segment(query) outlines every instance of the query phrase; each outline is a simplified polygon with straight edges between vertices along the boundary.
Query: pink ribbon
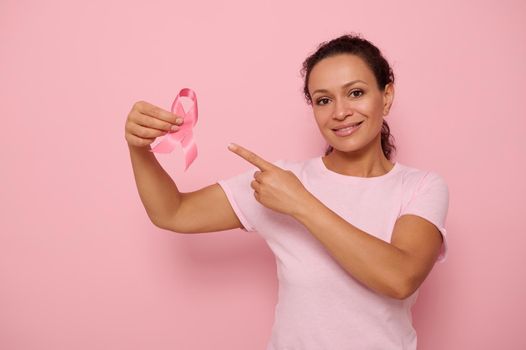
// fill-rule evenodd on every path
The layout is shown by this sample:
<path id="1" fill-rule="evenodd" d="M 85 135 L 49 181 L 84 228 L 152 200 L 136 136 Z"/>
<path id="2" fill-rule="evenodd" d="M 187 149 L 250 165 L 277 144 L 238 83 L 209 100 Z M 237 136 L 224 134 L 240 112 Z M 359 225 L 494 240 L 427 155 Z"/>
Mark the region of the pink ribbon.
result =
<path id="1" fill-rule="evenodd" d="M 177 131 L 170 131 L 160 139 L 159 143 L 149 151 L 157 153 L 171 153 L 175 148 L 177 144 L 181 144 L 186 161 L 185 172 L 197 156 L 197 148 L 193 138 L 193 128 L 197 122 L 198 116 L 196 92 L 188 88 L 183 88 L 176 97 L 172 105 L 171 112 L 183 118 L 183 123 Z M 193 102 L 187 112 L 185 112 L 180 101 L 180 97 L 189 97 Z"/>

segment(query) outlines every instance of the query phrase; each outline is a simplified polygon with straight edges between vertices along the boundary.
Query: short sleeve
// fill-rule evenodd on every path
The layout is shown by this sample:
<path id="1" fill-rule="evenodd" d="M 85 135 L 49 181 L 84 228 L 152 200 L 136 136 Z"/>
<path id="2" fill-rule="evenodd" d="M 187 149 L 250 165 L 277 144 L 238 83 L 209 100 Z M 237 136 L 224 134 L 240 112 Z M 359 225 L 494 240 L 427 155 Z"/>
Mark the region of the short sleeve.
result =
<path id="1" fill-rule="evenodd" d="M 254 197 L 253 192 L 254 192 L 250 184 L 253 179 L 253 175 L 258 168 L 253 167 L 247 171 L 226 179 L 222 179 L 216 182 L 221 186 L 230 204 L 243 226 L 242 230 L 249 232 L 256 231 L 253 223 L 250 217 L 250 212 L 252 212 L 254 206 L 257 202 Z"/>
<path id="2" fill-rule="evenodd" d="M 251 183 L 254 179 L 254 173 L 259 169 L 252 165 L 250 169 L 235 176 L 217 181 L 225 193 L 230 204 L 243 226 L 242 230 L 249 232 L 255 231 L 267 220 L 269 216 L 265 214 L 266 208 L 260 203 L 256 199 L 254 195 L 254 190 L 251 186 Z M 280 167 L 287 167 L 287 161 L 279 159 L 270 163 Z"/>
<path id="3" fill-rule="evenodd" d="M 448 186 L 444 179 L 439 174 L 430 171 L 426 173 L 418 185 L 410 200 L 402 209 L 400 215 L 409 214 L 417 215 L 429 221 L 435 225 L 441 233 L 443 240 L 441 251 L 436 262 L 443 262 L 446 258 L 448 249 L 447 238 L 446 240 L 447 232 L 445 226 L 449 203 L 449 191 Z"/>

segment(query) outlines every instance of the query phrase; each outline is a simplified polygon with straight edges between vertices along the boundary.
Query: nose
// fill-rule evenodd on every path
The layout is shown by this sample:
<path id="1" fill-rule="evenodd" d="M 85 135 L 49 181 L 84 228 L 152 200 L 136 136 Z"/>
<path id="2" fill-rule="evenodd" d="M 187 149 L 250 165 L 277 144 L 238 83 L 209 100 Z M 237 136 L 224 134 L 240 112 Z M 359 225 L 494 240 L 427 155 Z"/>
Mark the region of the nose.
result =
<path id="1" fill-rule="evenodd" d="M 334 118 L 339 120 L 343 120 L 349 116 L 352 116 L 353 112 L 353 111 L 349 102 L 344 100 L 345 99 L 336 99 L 335 103 Z"/>

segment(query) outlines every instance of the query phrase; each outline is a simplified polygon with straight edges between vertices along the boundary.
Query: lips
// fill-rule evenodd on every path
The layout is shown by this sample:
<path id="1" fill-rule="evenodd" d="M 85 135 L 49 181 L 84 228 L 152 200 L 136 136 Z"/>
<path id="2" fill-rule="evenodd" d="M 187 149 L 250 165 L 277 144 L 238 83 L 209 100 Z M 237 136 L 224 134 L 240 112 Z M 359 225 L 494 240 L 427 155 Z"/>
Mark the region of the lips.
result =
<path id="1" fill-rule="evenodd" d="M 360 125 L 364 122 L 362 121 L 363 122 L 353 123 L 349 123 L 340 127 L 336 129 L 333 129 L 334 134 L 339 137 L 346 137 L 351 135 L 357 131 L 358 129 L 359 131 Z"/>
<path id="2" fill-rule="evenodd" d="M 361 122 L 348 123 L 337 127 L 332 129 L 334 131 L 336 131 L 342 129 L 356 126 L 361 124 L 364 121 L 359 121 Z"/>

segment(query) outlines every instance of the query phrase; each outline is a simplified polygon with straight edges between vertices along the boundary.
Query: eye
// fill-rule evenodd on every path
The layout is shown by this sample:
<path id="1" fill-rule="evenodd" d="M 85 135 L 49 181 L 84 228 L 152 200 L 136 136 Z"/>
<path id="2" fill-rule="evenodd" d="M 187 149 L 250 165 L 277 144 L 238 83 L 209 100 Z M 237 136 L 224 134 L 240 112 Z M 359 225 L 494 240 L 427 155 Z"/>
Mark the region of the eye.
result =
<path id="1" fill-rule="evenodd" d="M 316 101 L 316 104 L 319 105 L 323 105 L 327 104 L 329 99 L 325 97 L 323 98 L 321 98 Z M 322 101 L 326 101 L 325 103 L 321 103 Z"/>
<path id="2" fill-rule="evenodd" d="M 350 92 L 350 96 L 351 95 L 354 97 L 361 97 L 359 96 L 363 95 L 363 91 L 361 90 L 354 90 Z M 356 93 L 359 93 L 359 95 L 356 95 Z"/>

